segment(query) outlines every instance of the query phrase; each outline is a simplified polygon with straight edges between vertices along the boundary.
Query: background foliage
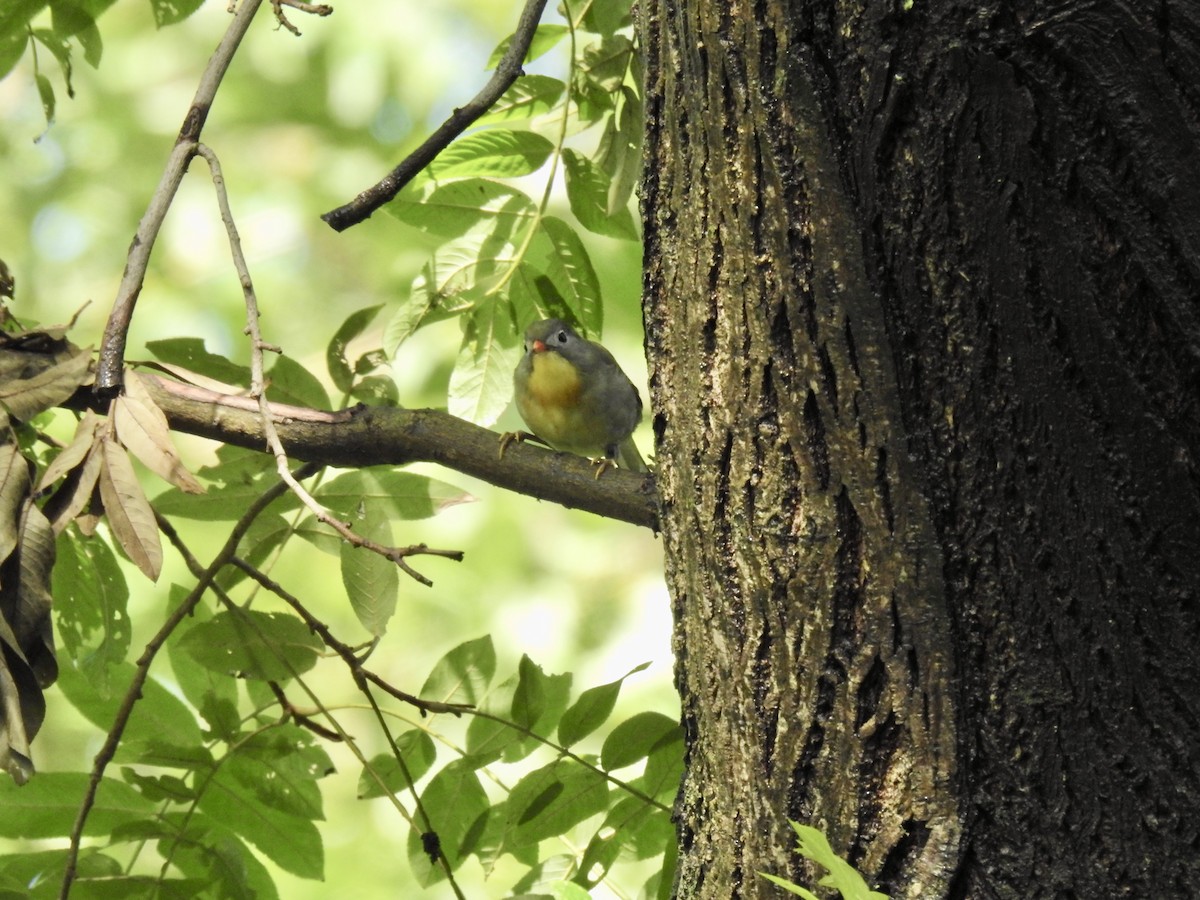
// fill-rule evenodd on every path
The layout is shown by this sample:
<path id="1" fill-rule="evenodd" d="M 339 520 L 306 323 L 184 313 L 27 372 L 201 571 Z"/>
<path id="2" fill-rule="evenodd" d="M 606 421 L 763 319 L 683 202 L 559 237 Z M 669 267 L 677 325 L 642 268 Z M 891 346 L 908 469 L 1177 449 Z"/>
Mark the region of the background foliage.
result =
<path id="1" fill-rule="evenodd" d="M 216 100 L 202 139 L 219 154 L 264 317 L 264 337 L 285 350 L 272 372 L 274 389 L 319 407 L 396 395 L 406 406 L 439 405 L 506 429 L 518 424 L 501 399 L 514 360 L 515 334 L 485 294 L 527 240 L 508 295 L 523 320 L 531 317 L 547 277 L 594 333 L 601 328 L 625 369 L 644 383 L 637 338 L 638 256 L 632 215 L 609 206 L 632 186 L 620 154 L 637 153 L 602 125 L 627 115 L 628 51 L 612 33 L 621 10 L 599 4 L 573 12 L 592 29 L 573 46 L 561 15 L 548 14 L 529 71 L 532 97 L 552 97 L 550 78 L 575 84 L 578 109 L 602 123 L 589 130 L 550 114 L 531 123 L 509 119 L 460 142 L 386 214 L 338 236 L 316 218 L 380 176 L 486 79 L 485 63 L 517 18 L 511 3 L 462 1 L 390 9 L 341 7 L 327 20 L 291 14 L 304 34 L 296 39 L 261 11 Z M 615 829 L 628 838 L 623 856 L 652 860 L 616 876 L 612 887 L 630 897 L 661 864 L 665 817 L 575 760 L 491 719 L 420 714 L 384 695 L 376 718 L 346 671 L 284 605 L 229 569 L 219 579 L 239 604 L 203 603 L 157 659 L 88 823 L 88 846 L 112 849 L 82 856 L 80 873 L 123 878 L 78 882 L 77 897 L 163 884 L 192 897 L 200 880 L 231 897 L 248 887 L 293 898 L 329 891 L 315 876 L 365 897 L 404 895 L 413 879 L 434 881 L 419 836 L 403 821 L 398 754 L 434 808 L 457 813 L 437 829 L 446 856 L 476 854 L 457 874 L 471 896 L 500 896 L 535 871 L 553 878 L 573 859 L 586 877 L 618 844 L 594 839 Z M 453 474 L 415 466 L 411 472 L 327 473 L 317 489 L 326 504 L 396 542 L 463 548 L 467 561 L 419 560 L 434 586 L 427 590 L 306 524 L 295 503 L 283 498 L 253 525 L 244 548 L 347 644 L 382 635 L 367 665 L 396 688 L 434 699 L 469 702 L 571 749 L 651 796 L 672 797 L 678 757 L 658 545 L 649 534 L 498 492 Z M 9 4 L 0 25 L 0 103 L 4 190 L 0 192 L 0 254 L 17 276 L 16 316 L 26 325 L 77 320 L 69 337 L 82 347 L 97 342 L 138 218 L 154 188 L 202 68 L 230 18 L 222 4 L 154 3 Z M 109 545 L 104 524 L 94 539 L 65 530 L 53 576 L 60 673 L 33 749 L 39 773 L 22 789 L 5 782 L 1 890 L 20 896 L 40 870 L 52 871 L 92 762 L 141 649 L 196 579 L 169 548 L 152 584 Z M 181 361 L 229 380 L 248 359 L 240 291 L 204 168 L 194 162 L 157 245 L 130 337 L 130 358 Z M 201 561 L 212 557 L 240 509 L 270 481 L 268 458 L 176 436 L 184 459 L 209 490 L 193 496 L 138 469 L 142 487 Z M 504 176 L 506 209 L 521 212 L 498 230 L 494 216 L 446 214 L 445 193 L 492 183 L 448 180 Z M 272 678 L 303 713 L 329 709 L 353 742 L 329 740 L 282 718 Z M 43 414 L 36 426 L 65 446 L 77 429 L 73 414 Z M 497 806 L 482 832 L 478 811 Z M 44 464 L 55 454 L 32 440 Z M 541 208 L 552 164 L 554 190 Z"/>

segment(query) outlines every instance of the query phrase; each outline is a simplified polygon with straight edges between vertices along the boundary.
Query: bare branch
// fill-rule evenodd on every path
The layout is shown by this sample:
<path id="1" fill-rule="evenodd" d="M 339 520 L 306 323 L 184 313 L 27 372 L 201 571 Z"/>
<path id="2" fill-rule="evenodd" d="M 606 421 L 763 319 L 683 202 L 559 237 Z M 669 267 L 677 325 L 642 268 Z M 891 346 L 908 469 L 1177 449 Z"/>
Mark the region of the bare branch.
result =
<path id="1" fill-rule="evenodd" d="M 522 73 L 522 65 L 547 0 L 527 0 L 507 50 L 497 66 L 492 77 L 480 92 L 464 106 L 454 110 L 452 114 L 432 135 L 379 182 L 363 191 L 350 202 L 324 214 L 320 217 L 335 230 L 340 232 L 365 220 L 391 199 L 419 172 L 431 163 L 445 148 L 493 105 Z"/>

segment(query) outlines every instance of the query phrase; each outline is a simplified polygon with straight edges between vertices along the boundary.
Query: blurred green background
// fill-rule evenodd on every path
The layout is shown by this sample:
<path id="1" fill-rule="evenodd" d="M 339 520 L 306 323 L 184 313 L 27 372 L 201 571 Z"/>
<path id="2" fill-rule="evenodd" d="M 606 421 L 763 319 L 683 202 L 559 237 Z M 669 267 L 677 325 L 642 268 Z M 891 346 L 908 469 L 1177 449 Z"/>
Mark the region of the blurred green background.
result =
<path id="1" fill-rule="evenodd" d="M 403 300 L 433 243 L 382 213 L 339 236 L 317 218 L 377 180 L 485 82 L 487 56 L 515 25 L 519 4 L 506 0 L 442 0 L 436 3 L 336 4 L 333 16 L 320 19 L 288 11 L 302 38 L 276 27 L 268 6 L 260 11 L 214 103 L 202 140 L 219 155 L 263 316 L 263 336 L 327 381 L 323 353 L 333 331 L 355 308 L 388 304 L 361 349 L 378 346 L 380 327 Z M 62 323 L 79 313 L 72 337 L 77 344 L 96 346 L 123 269 L 126 249 L 158 180 L 202 70 L 231 18 L 224 3 L 208 2 L 182 24 L 157 31 L 147 3 L 119 0 L 99 21 L 105 51 L 98 70 L 76 57 L 72 100 L 50 55 L 38 56 L 58 95 L 57 120 L 47 129 L 28 54 L 0 87 L 0 255 L 17 277 L 16 316 L 24 323 Z M 370 664 L 399 687 L 416 692 L 438 657 L 465 640 L 491 633 L 499 650 L 501 679 L 525 652 L 549 672 L 574 672 L 574 692 L 618 678 L 644 660 L 654 665 L 627 681 L 613 722 L 643 708 L 678 715 L 671 683 L 670 612 L 662 577 L 661 542 L 648 532 L 511 494 L 428 465 L 420 470 L 460 487 L 474 497 L 427 521 L 394 523 L 394 541 L 466 550 L 464 563 L 418 558 L 415 565 L 435 582 L 431 590 L 403 580 L 398 611 Z M 248 362 L 241 295 L 206 168 L 196 162 L 177 197 L 155 250 L 130 335 L 128 359 L 146 359 L 145 342 L 184 335 L 202 335 L 211 350 Z M 443 885 L 422 894 L 411 882 L 404 850 L 407 827 L 389 804 L 355 800 L 360 767 L 347 752 L 330 745 L 338 773 L 324 780 L 326 883 L 315 883 L 276 873 L 282 898 L 328 897 L 333 889 L 362 898 L 451 896 Z M 605 341 L 646 396 L 639 313 L 640 247 L 584 234 L 605 291 Z M 446 385 L 461 336 L 456 322 L 423 329 L 403 346 L 392 368 L 405 406 L 445 406 Z M 335 559 L 296 545 L 272 574 L 299 592 L 344 640 L 366 639 L 348 607 Z M 102 739 L 51 689 L 46 724 L 33 746 L 40 770 L 89 765 Z M 161 622 L 171 579 L 187 580 L 172 554 L 158 585 L 129 570 L 135 651 Z M 487 882 L 472 862 L 462 874 L 469 897 L 504 896 L 510 884 L 503 867 Z M 215 549 L 227 527 L 183 521 L 180 525 L 194 549 Z M 181 436 L 178 442 L 192 468 L 213 462 L 213 444 Z M 362 709 L 346 709 L 343 722 L 360 738 L 374 731 Z M 563 47 L 528 68 L 564 77 Z M 645 454 L 652 448 L 648 422 L 636 436 Z M 347 678 L 344 682 L 344 704 L 362 706 Z M 73 424 L 65 414 L 52 431 L 68 437 Z M 519 427 L 511 408 L 497 428 Z M 170 682 L 165 658 L 152 672 Z M 636 894 L 637 878 L 612 896 Z M 151 498 L 166 486 L 145 479 Z M 554 212 L 570 217 L 561 193 Z"/>

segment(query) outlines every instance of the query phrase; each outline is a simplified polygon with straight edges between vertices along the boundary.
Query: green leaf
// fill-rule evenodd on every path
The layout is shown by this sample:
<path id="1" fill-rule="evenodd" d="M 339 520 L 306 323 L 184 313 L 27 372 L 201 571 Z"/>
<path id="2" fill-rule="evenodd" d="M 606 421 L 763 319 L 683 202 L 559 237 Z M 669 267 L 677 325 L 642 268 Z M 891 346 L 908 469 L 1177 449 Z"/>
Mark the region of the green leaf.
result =
<path id="1" fill-rule="evenodd" d="M 610 212 L 609 207 L 610 178 L 595 162 L 568 147 L 563 152 L 563 158 L 568 198 L 572 212 L 585 228 L 598 234 L 621 239 L 636 240 L 639 236 L 628 206 Z"/>
<path id="2" fill-rule="evenodd" d="M 67 530 L 58 536 L 56 560 L 52 573 L 52 591 L 56 601 L 58 635 L 70 658 L 89 678 L 98 682 L 101 691 L 110 690 L 110 670 L 124 660 L 131 641 L 131 628 L 127 610 L 129 591 L 117 559 L 108 544 L 98 535 L 85 539 Z"/>
<path id="3" fill-rule="evenodd" d="M 483 698 L 495 674 L 496 657 L 490 634 L 477 639 L 460 644 L 440 659 L 424 683 L 419 695 L 423 698 L 442 702 L 476 704 Z"/>
<path id="4" fill-rule="evenodd" d="M 428 518 L 453 505 L 473 501 L 473 497 L 456 487 L 426 476 L 397 470 L 390 466 L 375 466 L 343 473 L 316 489 L 314 497 L 328 508 L 345 517 L 356 515 L 361 506 L 375 505 L 387 516 L 394 519 L 414 520 Z"/>
<path id="5" fill-rule="evenodd" d="M 631 13 L 629 0 L 590 0 L 583 15 L 580 20 L 580 27 L 587 31 L 607 36 L 613 34 L 616 30 L 628 26 L 631 22 Z"/>
<path id="6" fill-rule="evenodd" d="M 490 129 L 473 133 L 457 140 L 441 153 L 422 173 L 422 177 L 438 180 L 476 176 L 486 176 L 508 178 L 526 175 L 539 170 L 555 147 L 549 140 L 533 132 L 502 129 Z"/>
<path id="7" fill-rule="evenodd" d="M 251 376 L 249 368 L 232 362 L 225 357 L 208 352 L 202 338 L 183 337 L 147 342 L 146 348 L 162 363 L 192 372 L 226 384 L 244 387 L 250 386 Z"/>
<path id="8" fill-rule="evenodd" d="M 383 307 L 379 304 L 352 312 L 336 331 L 326 350 L 326 363 L 331 379 L 338 390 L 344 393 L 351 391 L 355 381 L 355 371 L 346 353 L 347 347 L 350 343 L 363 334 Z"/>
<path id="9" fill-rule="evenodd" d="M 565 317 L 580 326 L 585 335 L 597 336 L 602 332 L 603 308 L 599 280 L 586 248 L 576 231 L 565 220 L 552 216 L 545 216 L 541 221 L 539 230 L 531 243 L 529 256 L 550 281 L 556 297 L 564 303 L 571 314 Z M 548 310 L 555 317 L 563 317 L 558 310 Z"/>
<path id="10" fill-rule="evenodd" d="M 589 842 L 579 863 L 577 876 L 587 887 L 593 887 L 602 881 L 619 856 L 625 855 L 638 859 L 646 859 L 661 855 L 665 851 L 667 843 L 674 838 L 674 827 L 667 810 L 657 808 L 636 797 L 625 797 L 610 809 L 603 822 Z"/>
<path id="11" fill-rule="evenodd" d="M 511 791 L 506 805 L 507 825 L 504 848 L 529 846 L 550 837 L 565 835 L 573 826 L 608 808 L 609 784 L 599 772 L 572 759 L 559 759 L 525 776 Z"/>
<path id="12" fill-rule="evenodd" d="M 217 673 L 264 680 L 285 681 L 311 669 L 324 645 L 297 616 L 287 613 L 239 609 L 235 611 L 222 610 L 209 621 L 192 625 L 180 640 L 180 648 L 190 654 L 199 663 Z"/>
<path id="13" fill-rule="evenodd" d="M 180 22 L 194 13 L 202 4 L 204 0 L 150 0 L 156 24 L 160 28 Z"/>
<path id="14" fill-rule="evenodd" d="M 524 224 L 534 219 L 538 209 L 526 194 L 509 185 L 480 178 L 471 178 L 447 183 L 420 181 L 411 184 L 384 208 L 399 220 L 429 233 L 445 237 L 457 237 L 475 231 L 512 235 Z"/>
<path id="15" fill-rule="evenodd" d="M 0 806 L 5 812 L 0 818 L 0 837 L 34 839 L 60 838 L 70 833 L 89 781 L 89 774 L 82 772 L 42 772 L 20 788 L 9 778 L 0 779 Z M 102 778 L 95 802 L 86 822 L 84 833 L 88 835 L 106 835 L 119 825 L 155 815 L 155 805 L 127 784 L 111 778 Z"/>
<path id="16" fill-rule="evenodd" d="M 448 410 L 451 414 L 485 427 L 495 422 L 511 400 L 513 372 L 522 354 L 521 339 L 513 319 L 510 305 L 498 297 L 491 297 L 466 318 L 463 342 L 449 384 Z"/>
<path id="17" fill-rule="evenodd" d="M 341 576 L 351 605 L 360 623 L 374 636 L 382 635 L 395 611 L 399 590 L 399 570 L 395 562 L 371 550 L 343 541 L 340 547 Z M 377 544 L 386 547 L 392 543 L 392 528 L 386 511 L 379 504 L 364 504 L 355 524 L 356 531 Z"/>
<path id="18" fill-rule="evenodd" d="M 51 3 L 52 23 L 53 31 L 64 40 L 71 37 L 77 38 L 84 50 L 86 62 L 95 67 L 99 64 L 102 48 L 101 38 L 94 19 L 91 13 L 75 2 L 56 1 Z"/>
<path id="19" fill-rule="evenodd" d="M 398 735 L 395 739 L 404 766 L 390 753 L 382 753 L 374 757 L 364 767 L 359 779 L 358 792 L 359 799 L 368 799 L 389 795 L 396 795 L 406 791 L 430 769 L 436 758 L 436 745 L 428 733 L 417 729 L 411 729 Z"/>
<path id="20" fill-rule="evenodd" d="M 65 870 L 67 851 L 64 845 L 63 849 L 34 851 L 22 853 L 10 851 L 0 855 L 0 874 L 19 885 L 20 892 L 12 896 L 12 900 L 55 896 Z M 123 866 L 116 860 L 91 847 L 81 847 L 77 860 L 77 882 L 114 878 L 119 877 L 123 872 Z M 43 890 L 29 894 L 25 888 L 34 884 Z M 10 900 L 10 896 L 0 893 L 4 900 Z"/>
<path id="21" fill-rule="evenodd" d="M 681 729 L 679 723 L 660 713 L 648 711 L 634 715 L 617 726 L 607 737 L 602 748 L 601 757 L 604 768 L 610 771 L 622 768 L 650 755 L 657 747 L 681 740 Z"/>
<path id="22" fill-rule="evenodd" d="M 317 827 L 307 818 L 285 813 L 263 803 L 224 767 L 220 767 L 208 782 L 197 807 L 210 817 L 249 841 L 265 856 L 285 870 L 305 878 L 320 879 L 323 874 L 324 863 L 323 844 Z"/>
<path id="23" fill-rule="evenodd" d="M 412 870 L 418 881 L 426 887 L 444 880 L 445 872 L 440 863 L 430 858 L 429 849 L 436 847 L 445 858 L 452 870 L 457 868 L 476 847 L 486 828 L 490 804 L 475 772 L 467 766 L 451 762 L 436 774 L 421 794 L 422 807 L 432 819 L 427 825 L 415 818 L 407 843 L 407 852 Z"/>
<path id="24" fill-rule="evenodd" d="M 515 82 L 478 121 L 479 124 L 518 120 L 526 120 L 548 113 L 558 105 L 566 89 L 565 82 L 545 75 L 531 74 L 520 76 Z"/>
<path id="25" fill-rule="evenodd" d="M 412 291 L 406 300 L 402 302 L 385 326 L 382 340 L 384 353 L 391 359 L 395 356 L 400 346 L 422 326 L 438 298 L 436 291 L 432 290 Z"/>
<path id="26" fill-rule="evenodd" d="M 597 153 L 597 162 L 610 179 L 607 207 L 610 213 L 626 207 L 641 176 L 642 164 L 642 146 L 644 123 L 644 106 L 641 98 L 633 86 L 623 85 L 612 115 L 608 117 Z"/>
<path id="27" fill-rule="evenodd" d="M 9 74 L 23 55 L 29 42 L 28 33 L 25 29 L 25 22 L 16 22 L 11 18 L 4 20 L 4 28 L 0 30 L 0 79 Z M 35 0 L 37 5 L 44 5 L 44 0 Z"/>
<path id="28" fill-rule="evenodd" d="M 513 721 L 520 726 L 530 729 L 536 724 L 546 707 L 546 685 L 547 677 L 542 668 L 531 660 L 528 656 L 523 654 L 518 667 L 518 682 L 513 698 L 511 712 Z"/>
<path id="29" fill-rule="evenodd" d="M 48 77 L 38 71 L 35 75 L 35 82 L 43 109 L 43 115 L 47 125 L 53 123 L 56 110 L 56 98 L 53 86 Z"/>
<path id="30" fill-rule="evenodd" d="M 507 265 L 515 255 L 515 246 L 496 236 L 480 232 L 453 239 L 437 249 L 413 282 L 409 304 L 413 313 L 420 311 L 420 319 L 410 326 L 414 329 L 470 310 L 482 301 L 486 291 L 497 284 Z"/>
<path id="31" fill-rule="evenodd" d="M 851 865 L 836 854 L 831 848 L 825 835 L 818 829 L 791 821 L 791 825 L 798 836 L 798 849 L 802 855 L 827 869 L 829 874 L 820 879 L 820 885 L 837 889 L 845 900 L 888 900 L 887 895 L 870 890 L 862 876 Z M 771 876 L 764 876 L 774 881 Z"/>
<path id="32" fill-rule="evenodd" d="M 253 735 L 238 745 L 223 762 L 224 768 L 262 803 L 279 811 L 308 819 L 324 819 L 322 796 L 316 781 L 333 772 L 333 764 L 325 750 L 314 743 L 312 735 L 298 726 L 285 724 Z"/>
<path id="33" fill-rule="evenodd" d="M 763 877 L 792 894 L 805 898 L 805 900 L 821 900 L 817 896 L 810 891 L 788 880 L 763 872 L 757 873 Z"/>
<path id="34" fill-rule="evenodd" d="M 637 781 L 642 791 L 664 802 L 671 802 L 677 794 L 683 771 L 683 757 L 684 753 L 682 728 L 676 723 L 674 730 L 668 731 L 651 746 L 643 774 Z"/>
<path id="35" fill-rule="evenodd" d="M 531 41 L 523 63 L 529 63 L 543 55 L 559 43 L 569 32 L 568 26 L 554 23 L 541 23 L 537 27 Z M 487 62 L 486 68 L 490 70 L 496 67 L 510 46 L 512 38 L 511 34 L 502 40 L 493 51 Z"/>
<path id="36" fill-rule="evenodd" d="M 191 896 L 205 896 L 211 894 L 224 900 L 277 900 L 278 893 L 267 869 L 241 839 L 228 829 L 198 811 L 190 811 L 185 820 L 169 813 L 164 818 L 167 824 L 163 834 L 169 841 L 171 860 L 185 875 L 204 880 L 203 891 Z M 175 842 L 174 835 L 179 835 L 179 842 Z M 160 841 L 160 851 L 166 849 Z"/>
<path id="37" fill-rule="evenodd" d="M 198 746 L 202 744 L 200 729 L 192 710 L 151 676 L 144 682 L 124 734 L 123 744 L 133 741 L 154 739 L 181 747 Z M 108 731 L 122 702 L 122 696 L 131 684 L 135 670 L 133 664 L 122 662 L 111 667 L 109 684 L 101 684 L 74 666 L 65 664 L 60 671 L 57 686 L 63 694 L 86 718 L 103 731 Z"/>
<path id="38" fill-rule="evenodd" d="M 280 355 L 267 373 L 267 385 L 266 396 L 270 401 L 317 409 L 329 409 L 331 405 L 329 397 L 323 385 L 309 369 L 290 357 Z"/>
<path id="39" fill-rule="evenodd" d="M 564 712 L 558 727 L 558 740 L 564 746 L 569 747 L 594 731 L 607 720 L 615 705 L 623 679 L 585 690 L 574 704 Z"/>

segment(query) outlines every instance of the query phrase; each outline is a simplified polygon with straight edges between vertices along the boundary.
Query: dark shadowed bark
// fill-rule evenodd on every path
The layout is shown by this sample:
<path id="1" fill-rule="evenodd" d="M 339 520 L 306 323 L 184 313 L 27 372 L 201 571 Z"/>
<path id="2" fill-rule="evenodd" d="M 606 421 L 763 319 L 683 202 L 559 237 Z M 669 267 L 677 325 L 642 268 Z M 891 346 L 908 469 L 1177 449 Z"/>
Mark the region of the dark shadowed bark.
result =
<path id="1" fill-rule="evenodd" d="M 647 327 L 663 515 L 688 757 L 679 806 L 679 897 L 775 896 L 758 870 L 812 881 L 794 853 L 788 818 L 816 825 L 878 886 L 896 897 L 1183 897 L 1200 890 L 1200 473 L 1200 8 L 1196 4 L 1032 3 L 657 3 L 640 8 L 647 59 Z"/>

